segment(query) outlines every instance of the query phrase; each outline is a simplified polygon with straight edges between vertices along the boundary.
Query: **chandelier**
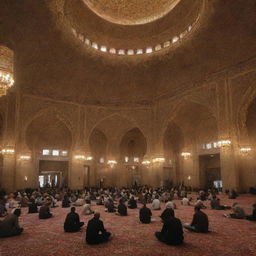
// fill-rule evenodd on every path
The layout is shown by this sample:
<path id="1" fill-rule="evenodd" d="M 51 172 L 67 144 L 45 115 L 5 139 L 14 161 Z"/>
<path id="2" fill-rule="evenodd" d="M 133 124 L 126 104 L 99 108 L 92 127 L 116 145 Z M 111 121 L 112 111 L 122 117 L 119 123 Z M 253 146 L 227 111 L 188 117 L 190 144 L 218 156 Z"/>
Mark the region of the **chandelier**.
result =
<path id="1" fill-rule="evenodd" d="M 12 87 L 14 83 L 13 74 L 13 51 L 6 47 L 0 45 L 0 96 L 3 96 L 7 94 L 8 89 Z"/>

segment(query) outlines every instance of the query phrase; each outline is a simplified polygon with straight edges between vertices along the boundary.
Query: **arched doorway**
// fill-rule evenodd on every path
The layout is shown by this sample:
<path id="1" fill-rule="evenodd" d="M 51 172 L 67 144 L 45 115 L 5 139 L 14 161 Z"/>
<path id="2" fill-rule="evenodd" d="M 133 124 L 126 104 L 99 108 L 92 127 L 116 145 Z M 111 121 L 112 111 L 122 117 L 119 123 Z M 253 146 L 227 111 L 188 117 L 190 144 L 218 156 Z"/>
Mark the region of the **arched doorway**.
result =
<path id="1" fill-rule="evenodd" d="M 128 175 L 127 175 L 129 180 L 127 185 L 133 186 L 137 186 L 142 185 L 141 167 L 139 163 L 140 163 L 146 153 L 147 148 L 147 144 L 146 139 L 142 133 L 139 128 L 134 128 L 130 130 L 129 130 L 123 137 L 120 144 L 120 158 L 124 163 L 125 164 Z"/>
<path id="2" fill-rule="evenodd" d="M 68 129 L 66 125 L 61 119 L 59 115 L 53 111 L 47 111 L 33 120 L 29 125 L 26 131 L 26 142 L 28 146 L 32 153 L 38 175 L 38 183 L 40 187 L 64 187 L 68 186 L 69 174 L 69 155 L 71 148 L 72 142 L 72 138 L 70 130 Z"/>

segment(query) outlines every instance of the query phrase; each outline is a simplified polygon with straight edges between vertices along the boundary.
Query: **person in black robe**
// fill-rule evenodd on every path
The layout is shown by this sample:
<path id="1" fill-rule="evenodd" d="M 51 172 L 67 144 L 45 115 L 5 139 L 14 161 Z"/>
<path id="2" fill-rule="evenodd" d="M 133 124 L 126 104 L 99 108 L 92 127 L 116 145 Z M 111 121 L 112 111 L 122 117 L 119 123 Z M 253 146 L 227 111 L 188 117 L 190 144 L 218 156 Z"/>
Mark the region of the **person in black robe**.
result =
<path id="1" fill-rule="evenodd" d="M 128 202 L 128 208 L 132 209 L 136 209 L 137 207 L 137 202 L 134 198 L 133 195 Z"/>
<path id="2" fill-rule="evenodd" d="M 68 197 L 68 195 L 64 195 L 64 197 L 62 201 L 62 208 L 69 208 L 71 203 Z"/>
<path id="3" fill-rule="evenodd" d="M 189 224 L 184 224 L 184 228 L 188 229 L 189 231 L 201 233 L 207 233 L 208 231 L 208 229 L 209 223 L 207 215 L 203 212 L 202 212 L 200 207 L 196 205 L 194 209 L 195 211 L 192 222 L 189 226 Z"/>
<path id="4" fill-rule="evenodd" d="M 67 232 L 78 232 L 80 229 L 84 224 L 84 222 L 80 222 L 80 219 L 79 215 L 75 212 L 77 208 L 73 207 L 71 209 L 71 212 L 67 214 L 64 224 L 64 231 Z"/>
<path id="5" fill-rule="evenodd" d="M 35 199 L 32 198 L 28 204 L 28 212 L 29 214 L 34 213 L 38 213 L 38 208 L 36 202 L 35 204 Z"/>
<path id="6" fill-rule="evenodd" d="M 161 232 L 156 232 L 155 235 L 159 241 L 160 241 L 169 245 L 178 245 L 182 244 L 184 239 L 183 234 L 183 228 L 180 220 L 174 216 L 174 211 L 172 208 L 168 208 L 167 211 L 163 220 L 163 226 Z"/>
<path id="7" fill-rule="evenodd" d="M 49 203 L 46 203 L 40 207 L 39 214 L 39 219 L 47 219 L 52 217 L 52 213 L 50 213 Z"/>
<path id="8" fill-rule="evenodd" d="M 141 222 L 145 224 L 149 224 L 151 221 L 152 212 L 151 211 L 148 207 L 147 209 L 146 203 L 144 203 L 142 208 L 140 209 L 140 213 L 139 217 Z"/>
<path id="9" fill-rule="evenodd" d="M 256 203 L 252 205 L 253 208 L 252 215 L 246 216 L 246 219 L 252 221 L 256 221 Z"/>
<path id="10" fill-rule="evenodd" d="M 21 214 L 21 210 L 19 209 L 15 209 L 13 213 L 13 214 L 6 216 L 4 220 L 2 221 L 0 221 L 0 237 L 7 237 L 19 235 L 23 232 L 23 228 L 20 227 L 18 219 Z"/>
<path id="11" fill-rule="evenodd" d="M 86 242 L 89 244 L 93 245 L 103 243 L 108 241 L 111 235 L 111 233 L 106 231 L 106 230 L 104 227 L 103 221 L 100 220 L 100 215 L 99 213 L 95 213 L 94 216 L 88 223 L 86 231 Z"/>
<path id="12" fill-rule="evenodd" d="M 124 199 L 120 199 L 119 201 L 118 210 L 118 214 L 121 216 L 127 216 L 127 208 L 123 200 Z"/>

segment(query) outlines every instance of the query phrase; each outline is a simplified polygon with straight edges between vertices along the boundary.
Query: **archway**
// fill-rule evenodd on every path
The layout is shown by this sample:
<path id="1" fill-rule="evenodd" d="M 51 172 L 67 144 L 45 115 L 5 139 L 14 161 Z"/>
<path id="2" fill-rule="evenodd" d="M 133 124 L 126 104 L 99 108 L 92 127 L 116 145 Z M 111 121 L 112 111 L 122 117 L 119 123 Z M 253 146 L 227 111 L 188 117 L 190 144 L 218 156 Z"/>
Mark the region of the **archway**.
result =
<path id="1" fill-rule="evenodd" d="M 139 164 L 143 158 L 146 153 L 147 149 L 147 143 L 146 139 L 142 133 L 139 128 L 134 128 L 126 132 L 126 133 L 123 137 L 120 144 L 120 161 L 123 161 L 126 166 L 126 167 L 128 174 L 127 176 L 129 180 L 127 184 L 134 186 L 141 185 L 141 179 L 142 181 L 140 165 Z"/>
<path id="2" fill-rule="evenodd" d="M 37 117 L 31 122 L 27 128 L 26 133 L 26 143 L 28 147 L 31 151 L 37 167 L 38 174 L 39 178 L 39 186 L 59 186 L 63 187 L 68 185 L 69 160 L 69 156 L 72 145 L 72 136 L 70 131 L 64 123 L 60 118 L 58 114 L 52 111 L 46 111 Z"/>

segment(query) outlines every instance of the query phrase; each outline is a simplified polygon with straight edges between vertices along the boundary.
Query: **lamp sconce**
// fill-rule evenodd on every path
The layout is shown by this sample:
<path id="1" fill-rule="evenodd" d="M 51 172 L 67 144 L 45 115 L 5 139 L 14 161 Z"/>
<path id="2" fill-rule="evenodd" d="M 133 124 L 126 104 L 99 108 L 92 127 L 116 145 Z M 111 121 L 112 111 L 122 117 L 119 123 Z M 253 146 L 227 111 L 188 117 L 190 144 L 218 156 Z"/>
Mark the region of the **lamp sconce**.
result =
<path id="1" fill-rule="evenodd" d="M 117 163 L 117 161 L 115 160 L 108 160 L 107 164 L 111 167 L 109 168 L 114 168 L 114 167 Z"/>
<path id="2" fill-rule="evenodd" d="M 24 176 L 24 181 L 27 182 L 28 181 L 28 177 L 26 176 Z"/>
<path id="3" fill-rule="evenodd" d="M 243 154 L 249 154 L 251 152 L 252 148 L 248 147 L 243 147 L 245 148 L 240 148 L 240 152 Z"/>
<path id="4" fill-rule="evenodd" d="M 79 160 L 85 160 L 86 156 L 85 158 L 85 155 L 76 155 L 75 154 L 74 159 Z"/>
<path id="5" fill-rule="evenodd" d="M 6 148 L 3 148 L 1 151 L 2 154 L 5 155 L 13 155 L 15 153 L 15 149 L 10 147 Z"/>
<path id="6" fill-rule="evenodd" d="M 165 162 L 165 158 L 163 157 L 155 157 L 157 158 L 153 158 L 152 161 L 153 164 L 159 164 Z"/>
<path id="7" fill-rule="evenodd" d="M 190 175 L 186 178 L 189 180 L 191 180 L 191 176 Z"/>
<path id="8" fill-rule="evenodd" d="M 20 155 L 19 158 L 19 160 L 30 160 L 31 158 L 31 156 L 29 155 Z"/>
<path id="9" fill-rule="evenodd" d="M 190 159 L 188 158 L 192 155 L 191 154 L 190 152 L 182 152 L 181 155 L 185 160 Z"/>
<path id="10" fill-rule="evenodd" d="M 223 147 L 230 146 L 231 145 L 231 141 L 229 140 L 220 140 L 219 142 L 218 140 L 218 145 L 219 147 Z"/>
<path id="11" fill-rule="evenodd" d="M 92 161 L 93 159 L 93 157 L 91 156 L 85 156 L 85 160 L 88 161 Z"/>

